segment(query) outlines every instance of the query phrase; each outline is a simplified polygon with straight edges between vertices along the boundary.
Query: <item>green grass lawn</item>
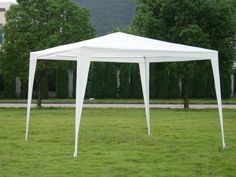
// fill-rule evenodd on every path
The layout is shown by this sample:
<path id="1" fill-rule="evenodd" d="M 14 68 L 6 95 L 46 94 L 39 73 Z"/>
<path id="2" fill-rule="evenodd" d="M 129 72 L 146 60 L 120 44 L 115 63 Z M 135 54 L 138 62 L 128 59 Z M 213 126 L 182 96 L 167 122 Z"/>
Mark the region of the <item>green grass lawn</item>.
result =
<path id="1" fill-rule="evenodd" d="M 225 126 L 225 133 L 227 149 L 222 150 L 221 144 L 218 114 L 216 109 L 206 110 L 187 110 L 151 109 L 152 131 L 152 136 L 147 136 L 144 112 L 144 109 L 84 109 L 81 124 L 79 143 L 79 153 L 78 158 L 73 158 L 74 142 L 74 109 L 33 109 L 31 118 L 29 140 L 26 144 L 24 140 L 25 130 L 25 109 L 10 109 L 0 109 L 0 177 L 114 177 L 200 177 L 236 177 L 236 110 L 224 110 Z"/>

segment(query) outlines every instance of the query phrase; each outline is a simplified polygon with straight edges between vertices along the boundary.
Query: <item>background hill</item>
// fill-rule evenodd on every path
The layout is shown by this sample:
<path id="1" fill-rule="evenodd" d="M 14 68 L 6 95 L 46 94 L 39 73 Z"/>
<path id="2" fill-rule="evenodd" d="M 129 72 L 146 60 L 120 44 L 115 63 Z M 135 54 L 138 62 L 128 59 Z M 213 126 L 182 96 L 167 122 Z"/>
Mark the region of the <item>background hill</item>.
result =
<path id="1" fill-rule="evenodd" d="M 125 27 L 131 23 L 132 18 L 134 14 L 135 9 L 133 0 L 74 0 L 77 2 L 82 6 L 83 6 L 89 9 L 91 13 L 92 19 L 92 23 L 96 31 L 97 36 L 100 36 L 108 33 L 112 31 L 113 29 L 118 27 L 121 28 Z"/>

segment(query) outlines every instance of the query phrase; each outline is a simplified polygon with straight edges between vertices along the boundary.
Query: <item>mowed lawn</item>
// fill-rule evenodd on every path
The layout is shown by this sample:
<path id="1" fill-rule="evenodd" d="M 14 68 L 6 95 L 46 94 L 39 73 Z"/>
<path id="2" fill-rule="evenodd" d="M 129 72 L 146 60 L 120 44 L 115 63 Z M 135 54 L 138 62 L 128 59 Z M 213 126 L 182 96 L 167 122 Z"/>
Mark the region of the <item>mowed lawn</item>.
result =
<path id="1" fill-rule="evenodd" d="M 236 110 L 224 110 L 225 126 L 225 135 L 227 148 L 222 151 L 218 114 L 216 109 L 206 110 L 185 110 L 151 109 L 151 120 L 152 136 L 147 135 L 145 116 L 143 109 L 84 109 L 82 117 L 79 139 L 79 154 L 77 158 L 73 158 L 74 144 L 74 109 L 33 109 L 31 119 L 29 133 L 29 142 L 24 142 L 25 130 L 25 109 L 0 109 L 0 177 L 114 177 L 200 177 L 236 177 Z"/>

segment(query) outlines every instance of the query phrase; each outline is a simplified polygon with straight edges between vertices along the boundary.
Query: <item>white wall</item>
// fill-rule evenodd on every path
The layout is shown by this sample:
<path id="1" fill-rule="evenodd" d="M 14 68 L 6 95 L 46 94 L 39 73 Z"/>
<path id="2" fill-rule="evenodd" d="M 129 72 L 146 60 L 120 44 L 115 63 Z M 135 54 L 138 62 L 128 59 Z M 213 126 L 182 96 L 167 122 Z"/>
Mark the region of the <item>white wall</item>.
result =
<path id="1" fill-rule="evenodd" d="M 9 0 L 10 1 L 4 0 L 6 1 L 2 0 L 4 1 L 0 2 L 0 8 L 5 8 L 5 11 L 1 11 L 0 14 L 0 24 L 3 24 L 4 26 L 5 22 L 5 12 L 9 9 L 12 4 L 16 4 L 16 1 L 12 0 L 13 1 Z"/>

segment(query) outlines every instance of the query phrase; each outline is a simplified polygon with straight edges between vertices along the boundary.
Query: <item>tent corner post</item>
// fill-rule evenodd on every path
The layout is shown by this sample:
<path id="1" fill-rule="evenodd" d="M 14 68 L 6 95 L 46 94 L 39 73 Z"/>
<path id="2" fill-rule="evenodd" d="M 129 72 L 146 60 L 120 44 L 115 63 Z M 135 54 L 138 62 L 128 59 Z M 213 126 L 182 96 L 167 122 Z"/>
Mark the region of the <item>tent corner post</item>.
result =
<path id="1" fill-rule="evenodd" d="M 146 59 L 144 56 L 144 62 L 140 62 L 139 65 L 140 75 L 142 87 L 143 94 L 145 107 L 146 120 L 147 124 L 148 133 L 149 137 L 151 135 L 150 120 L 150 112 L 149 89 L 149 83 L 150 71 L 149 67 L 150 63 L 146 61 Z"/>
<path id="2" fill-rule="evenodd" d="M 215 56 L 211 58 L 211 62 L 212 68 L 214 79 L 215 89 L 218 106 L 218 109 L 220 121 L 221 135 L 222 141 L 222 145 L 223 149 L 226 147 L 224 135 L 224 129 L 223 116 L 222 105 L 221 88 L 220 80 L 219 65 L 218 54 L 216 55 Z"/>
<path id="3" fill-rule="evenodd" d="M 81 52 L 81 54 L 77 57 L 77 61 L 76 86 L 76 101 L 75 120 L 75 142 L 74 153 L 74 157 L 77 157 L 78 151 L 78 145 L 79 131 L 83 104 L 84 98 L 87 82 L 90 64 L 90 60 L 91 60 L 90 56 L 87 55 Z"/>
<path id="4" fill-rule="evenodd" d="M 77 158 L 77 151 L 75 151 L 73 155 L 74 158 Z"/>
<path id="5" fill-rule="evenodd" d="M 29 140 L 28 139 L 28 133 L 30 117 L 31 104 L 32 100 L 33 86 L 35 75 L 37 60 L 38 59 L 34 57 L 30 57 L 29 70 L 29 75 L 28 86 L 28 90 L 27 107 L 26 124 L 26 128 L 25 141 Z"/>

